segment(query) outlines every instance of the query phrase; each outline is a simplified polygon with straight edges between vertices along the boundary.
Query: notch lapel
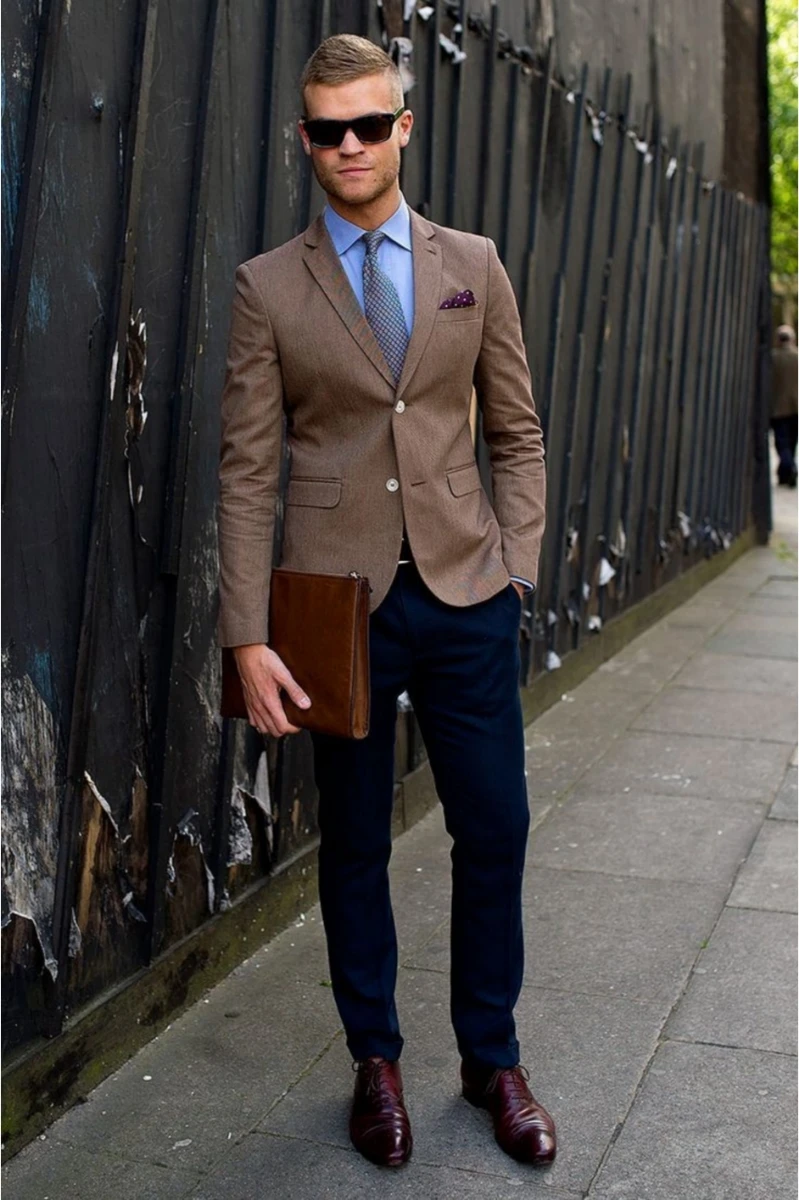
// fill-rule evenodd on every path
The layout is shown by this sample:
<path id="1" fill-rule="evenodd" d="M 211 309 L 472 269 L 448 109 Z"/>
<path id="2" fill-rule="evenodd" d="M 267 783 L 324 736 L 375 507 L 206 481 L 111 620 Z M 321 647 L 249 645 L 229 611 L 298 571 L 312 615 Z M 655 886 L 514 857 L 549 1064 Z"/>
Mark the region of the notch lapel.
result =
<path id="1" fill-rule="evenodd" d="M 397 385 L 397 396 L 405 389 L 417 368 L 431 336 L 438 309 L 441 286 L 442 267 L 441 248 L 434 240 L 434 226 L 411 210 L 411 224 L 414 282 L 414 316 L 413 327 L 401 375 Z"/>
<path id="2" fill-rule="evenodd" d="M 361 349 L 388 383 L 394 388 L 394 377 L 354 294 L 324 225 L 324 218 L 320 215 L 306 231 L 303 258 L 317 282 Z"/>

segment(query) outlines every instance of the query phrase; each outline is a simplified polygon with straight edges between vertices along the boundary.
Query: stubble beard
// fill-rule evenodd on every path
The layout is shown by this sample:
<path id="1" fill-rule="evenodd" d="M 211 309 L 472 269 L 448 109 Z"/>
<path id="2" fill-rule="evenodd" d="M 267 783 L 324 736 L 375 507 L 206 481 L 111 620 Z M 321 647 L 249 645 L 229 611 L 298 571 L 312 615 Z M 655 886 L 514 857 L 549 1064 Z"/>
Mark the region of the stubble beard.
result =
<path id="1" fill-rule="evenodd" d="M 325 193 L 351 207 L 358 207 L 372 203 L 394 187 L 399 177 L 399 162 L 374 168 L 373 185 L 369 190 L 355 195 L 347 190 L 346 184 L 341 180 L 334 169 L 327 168 L 314 157 L 312 164 L 317 181 Z"/>

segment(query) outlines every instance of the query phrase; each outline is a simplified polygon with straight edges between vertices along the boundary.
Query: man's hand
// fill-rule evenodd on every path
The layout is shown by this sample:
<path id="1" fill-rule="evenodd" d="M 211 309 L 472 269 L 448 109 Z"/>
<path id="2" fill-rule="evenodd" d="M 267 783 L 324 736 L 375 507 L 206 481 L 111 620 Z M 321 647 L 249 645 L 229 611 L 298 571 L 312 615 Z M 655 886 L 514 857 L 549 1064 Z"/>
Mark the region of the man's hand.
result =
<path id="1" fill-rule="evenodd" d="M 280 689 L 285 690 L 291 700 L 301 708 L 310 708 L 311 701 L 298 685 L 279 656 L 265 644 L 253 644 L 234 647 L 234 654 L 239 672 L 250 722 L 259 732 L 278 737 L 288 734 L 299 732 L 299 728 L 289 723 L 280 698 Z"/>
<path id="2" fill-rule="evenodd" d="M 514 580 L 511 580 L 512 584 L 520 598 L 523 599 L 525 593 L 525 589 L 522 584 Z"/>

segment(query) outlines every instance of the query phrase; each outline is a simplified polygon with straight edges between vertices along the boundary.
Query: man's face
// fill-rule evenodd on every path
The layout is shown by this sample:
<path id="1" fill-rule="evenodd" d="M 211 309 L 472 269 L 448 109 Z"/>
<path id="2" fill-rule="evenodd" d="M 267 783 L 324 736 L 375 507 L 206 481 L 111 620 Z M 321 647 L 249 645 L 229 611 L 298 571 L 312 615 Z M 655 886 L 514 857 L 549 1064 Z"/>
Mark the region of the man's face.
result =
<path id="1" fill-rule="evenodd" d="M 347 205 L 356 206 L 372 202 L 394 186 L 398 178 L 400 166 L 400 151 L 408 142 L 413 121 L 412 113 L 405 111 L 394 124 L 389 140 L 378 144 L 362 144 L 350 128 L 338 148 L 320 149 L 312 146 L 301 123 L 299 128 L 305 151 L 311 158 L 317 180 L 326 193 Z M 306 112 L 308 119 L 344 120 L 371 114 L 394 112 L 399 105 L 386 75 L 370 75 L 351 82 L 334 86 L 316 84 L 307 86 L 305 94 Z"/>

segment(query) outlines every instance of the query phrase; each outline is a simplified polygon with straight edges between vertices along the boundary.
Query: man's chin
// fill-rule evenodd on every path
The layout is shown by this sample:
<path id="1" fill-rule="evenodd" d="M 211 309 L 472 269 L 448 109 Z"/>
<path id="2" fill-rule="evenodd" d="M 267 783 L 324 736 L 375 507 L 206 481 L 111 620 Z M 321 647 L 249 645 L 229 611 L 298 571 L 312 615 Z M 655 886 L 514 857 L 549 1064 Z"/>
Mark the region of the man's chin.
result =
<path id="1" fill-rule="evenodd" d="M 362 176 L 342 177 L 338 175 L 326 180 L 322 185 L 324 190 L 330 195 L 346 203 L 354 205 L 361 205 L 370 203 L 382 196 L 391 186 L 391 181 L 378 183 L 368 173 Z"/>

